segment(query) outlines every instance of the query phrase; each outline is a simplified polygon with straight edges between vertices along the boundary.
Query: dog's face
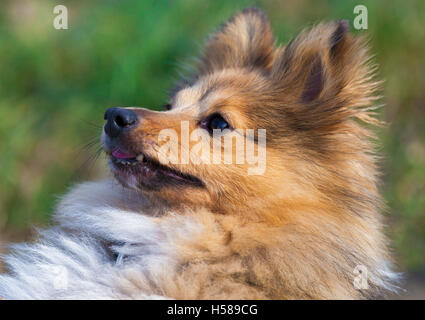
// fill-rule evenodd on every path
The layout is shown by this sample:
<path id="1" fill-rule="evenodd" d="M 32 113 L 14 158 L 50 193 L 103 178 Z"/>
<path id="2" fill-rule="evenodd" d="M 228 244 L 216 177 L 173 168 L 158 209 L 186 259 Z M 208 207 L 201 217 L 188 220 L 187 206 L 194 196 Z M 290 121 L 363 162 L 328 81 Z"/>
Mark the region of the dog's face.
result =
<path id="1" fill-rule="evenodd" d="M 247 9 L 231 18 L 207 43 L 194 77 L 177 85 L 164 111 L 159 112 L 141 108 L 110 108 L 105 115 L 106 122 L 102 140 L 105 150 L 110 156 L 110 165 L 116 177 L 122 184 L 168 204 L 201 205 L 220 212 L 259 209 L 282 204 L 276 200 L 288 199 L 288 206 L 298 198 L 315 198 L 314 165 L 327 158 L 332 150 L 338 147 L 332 138 L 347 127 L 347 119 L 353 114 L 346 106 L 355 102 L 356 95 L 347 88 L 350 65 L 348 61 L 353 60 L 355 41 L 347 32 L 349 26 L 344 22 L 320 25 L 309 32 L 305 32 L 284 48 L 276 48 L 268 20 L 258 9 Z M 253 148 L 254 161 L 247 160 L 248 148 Z M 224 144 L 225 140 L 235 142 L 227 149 Z M 307 173 L 312 176 L 306 182 L 301 176 Z M 217 148 L 216 141 L 224 142 Z M 237 160 L 242 151 L 242 159 Z"/>
<path id="2" fill-rule="evenodd" d="M 263 89 L 270 86 L 269 80 L 256 70 L 247 71 L 234 69 L 227 69 L 213 74 L 202 76 L 192 84 L 177 91 L 165 107 L 166 111 L 158 112 L 140 108 L 109 109 L 107 117 L 114 117 L 123 122 L 125 117 L 135 118 L 135 123 L 118 130 L 119 134 L 115 138 L 113 131 L 107 126 L 112 125 L 108 120 L 103 138 L 105 148 L 110 155 L 110 164 L 116 178 L 125 186 L 137 189 L 144 193 L 172 204 L 197 204 L 218 210 L 222 210 L 233 203 L 241 203 L 248 195 L 252 197 L 259 193 L 258 186 L 261 181 L 271 180 L 266 163 L 258 163 L 272 157 L 273 151 L 268 152 L 259 144 L 258 129 L 269 129 L 268 112 L 263 112 L 267 99 L 262 99 Z M 241 150 L 244 157 L 246 139 L 254 147 L 254 154 L 262 153 L 262 158 L 253 163 L 248 163 L 244 160 L 237 162 L 237 153 Z M 228 149 L 224 147 L 224 141 L 232 141 L 232 148 Z M 161 158 L 166 152 L 169 159 L 177 161 L 164 162 Z M 218 150 L 213 144 L 219 140 L 223 143 Z M 260 174 L 247 174 L 256 167 Z M 231 161 L 223 163 L 226 156 L 231 156 Z M 247 129 L 251 129 L 253 133 L 252 137 L 247 135 Z M 170 148 L 164 149 L 165 144 L 169 144 Z M 259 142 L 266 142 L 265 137 Z M 167 132 L 175 133 L 167 136 Z"/>

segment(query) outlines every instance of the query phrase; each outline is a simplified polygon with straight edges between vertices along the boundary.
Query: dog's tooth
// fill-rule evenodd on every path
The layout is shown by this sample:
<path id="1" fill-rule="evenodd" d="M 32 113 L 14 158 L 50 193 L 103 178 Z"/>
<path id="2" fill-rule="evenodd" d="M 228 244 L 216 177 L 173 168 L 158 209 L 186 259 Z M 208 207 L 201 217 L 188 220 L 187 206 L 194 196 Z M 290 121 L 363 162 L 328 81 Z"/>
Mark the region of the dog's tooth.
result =
<path id="1" fill-rule="evenodd" d="M 144 156 L 145 155 L 142 154 L 138 155 L 136 159 L 138 160 L 136 161 L 143 162 L 144 158 Z"/>

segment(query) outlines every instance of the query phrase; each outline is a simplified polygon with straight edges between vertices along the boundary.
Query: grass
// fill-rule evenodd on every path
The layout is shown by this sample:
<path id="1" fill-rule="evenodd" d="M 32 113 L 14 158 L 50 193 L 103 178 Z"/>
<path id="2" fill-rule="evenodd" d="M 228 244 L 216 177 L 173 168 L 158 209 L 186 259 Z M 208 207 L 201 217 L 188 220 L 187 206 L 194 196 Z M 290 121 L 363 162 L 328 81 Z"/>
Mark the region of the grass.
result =
<path id="1" fill-rule="evenodd" d="M 65 192 L 74 183 L 101 176 L 104 172 L 104 160 L 90 161 L 97 145 L 83 147 L 99 135 L 104 110 L 111 106 L 133 105 L 155 108 L 165 103 L 166 93 L 181 70 L 181 65 L 189 63 L 199 50 L 204 37 L 239 9 L 255 4 L 263 8 L 270 18 L 279 41 L 287 41 L 304 27 L 320 21 L 345 18 L 353 22 L 355 1 L 156 1 L 62 1 L 69 9 L 69 30 L 55 30 L 52 25 L 54 1 L 35 1 L 13 0 L 0 3 L 0 162 L 0 232 L 20 232 L 34 224 L 45 225 L 53 211 L 57 197 Z M 355 33 L 368 33 L 376 60 L 380 65 L 380 76 L 386 80 L 381 118 L 389 122 L 388 128 L 380 131 L 385 157 L 382 163 L 384 175 L 382 188 L 388 205 L 389 233 L 402 266 L 412 271 L 425 268 L 425 81 L 424 75 L 425 37 L 425 3 L 421 1 L 383 1 L 360 1 L 368 7 L 369 29 Z"/>

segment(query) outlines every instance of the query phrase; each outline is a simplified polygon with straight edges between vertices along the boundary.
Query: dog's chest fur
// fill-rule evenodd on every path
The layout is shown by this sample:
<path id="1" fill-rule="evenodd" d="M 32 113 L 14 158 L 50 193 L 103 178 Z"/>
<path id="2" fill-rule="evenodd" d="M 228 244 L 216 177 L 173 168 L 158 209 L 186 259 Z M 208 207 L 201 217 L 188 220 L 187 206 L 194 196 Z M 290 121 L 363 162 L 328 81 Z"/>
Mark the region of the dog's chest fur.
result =
<path id="1" fill-rule="evenodd" d="M 155 218 L 143 215 L 141 211 L 147 206 L 146 201 L 128 191 L 124 190 L 112 180 L 99 183 L 88 183 L 81 185 L 72 191 L 61 201 L 55 216 L 57 226 L 41 232 L 41 240 L 33 244 L 19 244 L 12 247 L 14 254 L 6 256 L 5 260 L 13 274 L 0 276 L 0 296 L 7 299 L 21 298 L 36 299 L 67 298 L 83 299 L 98 298 L 114 299 L 131 298 L 161 298 L 153 293 L 149 284 L 137 290 L 138 282 L 145 276 L 147 281 L 154 273 L 171 272 L 176 267 L 177 259 L 173 241 L 178 233 L 188 234 L 197 228 L 191 224 L 177 225 L 159 225 Z"/>
<path id="2" fill-rule="evenodd" d="M 74 189 L 60 202 L 55 218 L 57 225 L 41 233 L 41 240 L 32 244 L 18 244 L 13 247 L 13 254 L 6 256 L 5 261 L 9 266 L 10 274 L 0 276 L 0 296 L 7 299 L 140 299 L 259 298 L 359 298 L 393 289 L 391 282 L 397 275 L 391 272 L 386 261 L 363 260 L 369 269 L 370 290 L 363 292 L 354 289 L 351 279 L 343 271 L 351 272 L 351 264 L 338 265 L 338 250 L 345 250 L 336 244 L 324 249 L 322 258 L 317 256 L 323 245 L 317 242 L 311 248 L 300 242 L 313 241 L 308 234 L 302 235 L 300 231 L 278 230 L 275 238 L 271 228 L 261 240 L 261 226 L 250 226 L 255 229 L 232 228 L 232 221 L 217 221 L 210 212 L 195 212 L 195 215 L 168 214 L 156 216 L 145 200 L 118 185 L 113 181 L 83 184 Z M 363 261 L 351 261 L 359 264 Z M 321 286 L 324 281 L 328 286 Z M 320 263 L 314 259 L 321 259 Z"/>

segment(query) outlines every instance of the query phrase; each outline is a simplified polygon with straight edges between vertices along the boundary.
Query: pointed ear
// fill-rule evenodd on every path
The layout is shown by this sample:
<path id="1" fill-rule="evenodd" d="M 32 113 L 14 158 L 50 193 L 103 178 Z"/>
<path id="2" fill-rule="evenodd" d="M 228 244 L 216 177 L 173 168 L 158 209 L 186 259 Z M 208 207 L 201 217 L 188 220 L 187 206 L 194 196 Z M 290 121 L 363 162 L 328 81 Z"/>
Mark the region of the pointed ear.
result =
<path id="1" fill-rule="evenodd" d="M 304 31 L 277 54 L 271 73 L 272 78 L 292 100 L 302 104 L 311 105 L 317 105 L 321 104 L 321 108 L 332 108 L 339 111 L 338 116 L 348 115 L 348 108 L 362 107 L 370 105 L 376 98 L 374 92 L 380 83 L 371 81 L 375 68 L 370 66 L 368 52 L 363 39 L 353 37 L 349 32 L 349 23 L 345 20 L 340 21 L 320 24 L 307 31 Z"/>
<path id="2" fill-rule="evenodd" d="M 264 13 L 258 8 L 247 8 L 237 14 L 231 18 L 214 34 L 207 40 L 198 68 L 199 74 L 205 74 L 220 70 L 227 68 L 259 68 L 270 69 L 273 61 L 274 43 L 274 39 L 270 25 L 268 20 Z"/>

